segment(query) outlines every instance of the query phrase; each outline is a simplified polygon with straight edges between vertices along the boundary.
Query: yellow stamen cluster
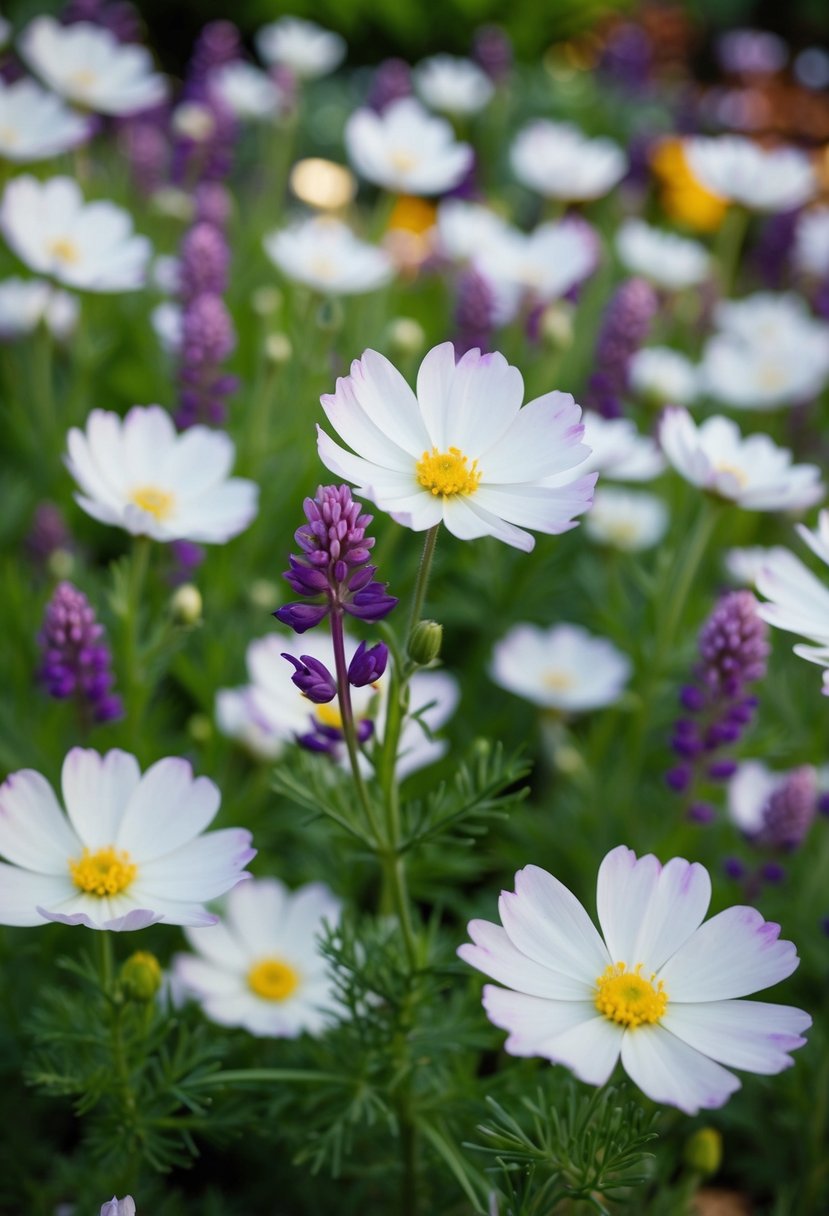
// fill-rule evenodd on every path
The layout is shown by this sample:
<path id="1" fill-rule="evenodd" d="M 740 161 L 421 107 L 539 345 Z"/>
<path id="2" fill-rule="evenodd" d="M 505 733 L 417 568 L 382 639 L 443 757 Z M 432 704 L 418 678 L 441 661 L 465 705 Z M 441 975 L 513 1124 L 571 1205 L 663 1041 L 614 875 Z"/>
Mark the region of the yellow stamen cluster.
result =
<path id="1" fill-rule="evenodd" d="M 412 170 L 418 164 L 418 157 L 409 151 L 401 149 L 391 151 L 389 156 L 389 160 L 393 168 L 399 172 L 407 172 Z"/>
<path id="2" fill-rule="evenodd" d="M 570 672 L 562 670 L 548 669 L 542 673 L 541 681 L 544 686 L 552 691 L 564 692 L 573 688 L 576 682 L 574 675 Z"/>
<path id="3" fill-rule="evenodd" d="M 137 866 L 131 861 L 129 853 L 117 850 L 111 845 L 93 852 L 85 848 L 80 858 L 69 861 L 69 871 L 75 886 L 83 892 L 101 897 L 117 895 L 126 890 L 136 878 Z"/>
<path id="4" fill-rule="evenodd" d="M 70 237 L 60 237 L 51 241 L 49 248 L 52 255 L 55 259 L 67 265 L 75 265 L 81 260 L 81 255 L 77 245 Z"/>
<path id="5" fill-rule="evenodd" d="M 740 489 L 745 488 L 748 480 L 746 472 L 740 467 L 727 463 L 720 463 L 715 466 L 715 471 L 720 474 L 727 474 L 733 477 L 736 481 Z"/>
<path id="6" fill-rule="evenodd" d="M 168 518 L 174 509 L 175 499 L 173 494 L 155 487 L 148 486 L 135 489 L 131 495 L 131 501 L 136 505 L 153 516 L 160 522 Z"/>
<path id="7" fill-rule="evenodd" d="M 433 494 L 448 497 L 460 494 L 472 495 L 478 487 L 481 477 L 476 461 L 469 462 L 467 457 L 457 447 L 451 447 L 445 452 L 438 452 L 437 448 L 433 448 L 431 452 L 425 451 L 416 466 L 416 474 L 418 483 Z"/>
<path id="8" fill-rule="evenodd" d="M 300 976 L 294 967 L 278 958 L 266 958 L 252 966 L 248 972 L 247 979 L 248 986 L 253 993 L 268 1001 L 281 1002 L 291 996 L 299 986 Z"/>
<path id="9" fill-rule="evenodd" d="M 668 999 L 661 980 L 656 983 L 654 973 L 649 979 L 641 974 L 642 964 L 638 964 L 633 971 L 628 971 L 625 962 L 619 962 L 608 966 L 603 974 L 596 981 L 597 986 L 594 1001 L 596 1009 L 611 1021 L 630 1029 L 646 1024 L 653 1024 L 660 1021 L 666 1010 Z"/>

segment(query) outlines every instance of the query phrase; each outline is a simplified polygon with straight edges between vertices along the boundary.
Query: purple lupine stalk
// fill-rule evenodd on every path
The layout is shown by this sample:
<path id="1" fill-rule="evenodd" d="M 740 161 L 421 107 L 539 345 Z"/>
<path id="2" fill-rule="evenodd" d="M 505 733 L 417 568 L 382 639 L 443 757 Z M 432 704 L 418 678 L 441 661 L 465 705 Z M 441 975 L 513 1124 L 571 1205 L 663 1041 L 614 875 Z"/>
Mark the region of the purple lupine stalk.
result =
<path id="1" fill-rule="evenodd" d="M 184 303 L 182 315 L 182 334 L 179 375 L 179 406 L 174 419 L 181 430 L 201 422 L 220 427 L 226 418 L 226 399 L 238 388 L 237 378 L 224 372 L 221 366 L 236 347 L 235 332 L 231 317 L 221 297 L 211 293 L 203 293 Z"/>
<path id="2" fill-rule="evenodd" d="M 798 208 L 770 216 L 763 225 L 754 254 L 754 262 L 764 284 L 768 287 L 778 289 L 783 285 L 790 264 L 790 260 L 794 245 L 797 225 L 802 210 Z"/>
<path id="3" fill-rule="evenodd" d="M 472 58 L 496 85 L 504 84 L 510 76 L 513 63 L 513 47 L 508 35 L 502 28 L 496 25 L 486 25 L 476 30 L 473 37 Z"/>
<path id="4" fill-rule="evenodd" d="M 682 688 L 679 699 L 685 714 L 675 724 L 671 744 L 679 762 L 666 773 L 666 782 L 675 792 L 685 794 L 689 801 L 689 817 L 701 823 L 711 818 L 707 803 L 691 799 L 699 780 L 722 781 L 732 777 L 735 767 L 731 757 L 721 755 L 721 749 L 734 745 L 741 737 L 753 716 L 757 701 L 748 688 L 764 677 L 769 650 L 767 625 L 757 614 L 758 603 L 751 591 L 739 590 L 724 594 L 701 629 L 698 641 L 699 661 L 694 671 L 693 681 Z M 698 813 L 698 807 L 706 807 L 705 815 Z"/>
<path id="5" fill-rule="evenodd" d="M 410 66 L 401 58 L 389 58 L 380 63 L 374 73 L 366 101 L 367 106 L 381 113 L 394 102 L 410 96 L 413 92 Z"/>
<path id="6" fill-rule="evenodd" d="M 825 320 L 829 320 L 829 275 L 827 275 L 818 284 L 813 297 L 813 305 L 818 316 Z"/>
<path id="7" fill-rule="evenodd" d="M 185 99 L 203 101 L 209 92 L 210 73 L 241 57 L 241 42 L 238 29 L 231 21 L 218 19 L 210 22 L 204 26 L 195 44 L 189 64 L 183 95 Z"/>
<path id="8" fill-rule="evenodd" d="M 214 21 L 204 27 L 196 43 L 185 80 L 182 96 L 183 102 L 196 103 L 205 109 L 211 125 L 205 138 L 198 140 L 179 132 L 173 146 L 171 176 L 175 184 L 193 187 L 204 181 L 220 181 L 227 176 L 232 162 L 237 129 L 236 118 L 211 87 L 211 73 L 240 57 L 241 47 L 238 32 L 232 22 Z"/>
<path id="9" fill-rule="evenodd" d="M 170 144 L 166 128 L 168 116 L 165 109 L 159 117 L 151 115 L 125 119 L 119 126 L 119 144 L 129 164 L 133 181 L 142 195 L 149 196 L 162 186 L 166 179 L 169 168 Z"/>
<path id="10" fill-rule="evenodd" d="M 38 676 L 49 695 L 58 699 L 74 698 L 89 710 L 95 722 L 105 722 L 120 717 L 123 711 L 121 700 L 112 690 L 114 679 L 111 667 L 111 656 L 102 625 L 97 622 L 95 612 L 85 595 L 67 580 L 58 585 L 46 608 L 43 626 L 38 638 L 42 656 Z"/>
<path id="11" fill-rule="evenodd" d="M 756 842 L 771 848 L 788 851 L 798 848 L 803 842 L 815 817 L 817 809 L 817 776 L 813 766 L 805 765 L 793 770 L 770 795 L 763 809 L 763 824 Z"/>
<path id="12" fill-rule="evenodd" d="M 27 554 L 36 565 L 45 566 L 52 554 L 59 550 L 72 551 L 73 541 L 60 507 L 50 501 L 43 501 L 36 507 L 30 528 L 24 543 Z"/>
<path id="13" fill-rule="evenodd" d="M 640 93 L 648 88 L 651 82 L 654 56 L 653 43 L 645 28 L 632 22 L 624 22 L 611 32 L 599 58 L 597 71 L 608 80 L 630 93 Z"/>
<path id="14" fill-rule="evenodd" d="M 185 300 L 190 300 L 202 294 L 221 296 L 226 291 L 230 258 L 230 251 L 223 233 L 215 224 L 205 221 L 197 221 L 186 234 L 182 242 L 180 252 L 180 293 Z"/>
<path id="15" fill-rule="evenodd" d="M 177 540 L 170 543 L 167 548 L 173 563 L 167 575 L 167 580 L 171 586 L 176 587 L 191 581 L 196 571 L 203 562 L 206 555 L 204 547 L 194 542 L 186 540 Z"/>
<path id="16" fill-rule="evenodd" d="M 646 280 L 634 277 L 627 280 L 619 286 L 607 304 L 596 345 L 594 360 L 596 370 L 591 377 L 587 389 L 587 404 L 607 418 L 619 417 L 622 413 L 622 400 L 628 389 L 629 366 L 632 357 L 647 339 L 658 304 L 656 293 Z"/>
<path id="17" fill-rule="evenodd" d="M 485 278 L 474 269 L 468 268 L 461 273 L 458 280 L 455 313 L 456 334 L 453 340 L 458 357 L 474 347 L 484 351 L 490 350 L 495 318 L 495 299 L 493 290 Z"/>
<path id="18" fill-rule="evenodd" d="M 135 6 L 126 0 L 68 0 L 60 19 L 64 25 L 68 25 L 83 22 L 95 24 L 107 29 L 123 44 L 140 41 L 141 31 L 141 21 L 139 13 Z"/>

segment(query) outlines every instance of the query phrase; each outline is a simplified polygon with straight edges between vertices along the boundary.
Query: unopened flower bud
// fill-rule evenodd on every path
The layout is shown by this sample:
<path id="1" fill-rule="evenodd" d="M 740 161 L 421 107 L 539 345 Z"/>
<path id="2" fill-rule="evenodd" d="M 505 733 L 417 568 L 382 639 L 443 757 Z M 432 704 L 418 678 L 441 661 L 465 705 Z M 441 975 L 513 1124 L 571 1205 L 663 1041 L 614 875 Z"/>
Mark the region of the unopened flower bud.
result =
<path id="1" fill-rule="evenodd" d="M 295 670 L 291 678 L 296 687 L 311 701 L 316 704 L 324 704 L 330 702 L 337 694 L 336 679 L 322 662 L 309 655 L 303 655 L 298 659 L 288 653 L 283 652 L 281 656 L 294 666 Z"/>
<path id="2" fill-rule="evenodd" d="M 426 342 L 426 336 L 423 327 L 416 319 L 409 317 L 396 317 L 389 322 L 387 330 L 387 341 L 393 351 L 402 355 L 418 355 L 423 349 Z"/>
<path id="3" fill-rule="evenodd" d="M 272 286 L 263 286 L 256 289 L 251 296 L 251 306 L 256 314 L 264 317 L 274 315 L 281 306 L 283 297 L 279 289 Z"/>
<path id="4" fill-rule="evenodd" d="M 267 579 L 255 579 L 248 588 L 248 598 L 252 606 L 267 612 L 272 612 L 279 603 L 281 598 L 280 587 L 274 582 Z"/>
<path id="5" fill-rule="evenodd" d="M 334 332 L 340 329 L 343 323 L 344 313 L 343 307 L 339 300 L 333 298 L 323 299 L 318 308 L 316 315 L 316 323 L 319 329 L 325 332 Z"/>
<path id="6" fill-rule="evenodd" d="M 186 583 L 179 586 L 171 598 L 170 605 L 173 618 L 178 623 L 184 625 L 194 625 L 201 620 L 203 606 L 202 597 L 198 587 L 191 583 Z"/>
<path id="7" fill-rule="evenodd" d="M 163 978 L 162 969 L 157 959 L 152 953 L 145 951 L 137 951 L 126 960 L 120 969 L 120 982 L 127 996 L 132 1000 L 150 1002 L 160 990 Z"/>
<path id="8" fill-rule="evenodd" d="M 194 742 L 202 744 L 207 742 L 211 737 L 213 733 L 213 725 L 210 718 L 206 715 L 201 713 L 197 713 L 192 715 L 188 721 L 187 726 L 188 733 Z"/>
<path id="9" fill-rule="evenodd" d="M 195 208 L 193 198 L 183 190 L 173 186 L 159 188 L 154 192 L 151 198 L 152 207 L 159 214 L 166 217 L 184 221 L 189 221 L 193 216 Z"/>
<path id="10" fill-rule="evenodd" d="M 215 118 L 209 107 L 196 102 L 183 102 L 175 109 L 172 119 L 172 128 L 175 134 L 199 143 L 204 142 L 212 136 L 215 129 Z"/>
<path id="11" fill-rule="evenodd" d="M 57 580 L 64 580 L 71 576 L 75 567 L 75 557 L 69 549 L 57 548 L 47 558 L 47 568 L 50 574 Z"/>
<path id="12" fill-rule="evenodd" d="M 573 314 L 573 307 L 564 301 L 558 301 L 545 308 L 540 319 L 540 332 L 544 341 L 555 350 L 567 350 L 572 346 L 574 337 Z"/>
<path id="13" fill-rule="evenodd" d="M 444 627 L 434 620 L 421 620 L 415 625 L 408 639 L 407 651 L 411 660 L 421 666 L 425 666 L 436 660 L 440 653 Z"/>
<path id="14" fill-rule="evenodd" d="M 275 332 L 266 337 L 264 345 L 264 351 L 267 359 L 278 366 L 287 363 L 293 355 L 293 347 L 289 337 L 284 332 Z"/>
<path id="15" fill-rule="evenodd" d="M 348 668 L 348 679 L 350 684 L 355 687 L 363 687 L 376 682 L 383 674 L 386 668 L 388 657 L 388 647 L 383 643 L 379 643 L 368 649 L 366 643 L 361 641 Z"/>
<path id="16" fill-rule="evenodd" d="M 704 1127 L 699 1129 L 686 1141 L 683 1152 L 683 1158 L 686 1165 L 696 1172 L 705 1176 L 712 1176 L 719 1170 L 722 1159 L 722 1137 L 719 1131 L 711 1127 Z"/>

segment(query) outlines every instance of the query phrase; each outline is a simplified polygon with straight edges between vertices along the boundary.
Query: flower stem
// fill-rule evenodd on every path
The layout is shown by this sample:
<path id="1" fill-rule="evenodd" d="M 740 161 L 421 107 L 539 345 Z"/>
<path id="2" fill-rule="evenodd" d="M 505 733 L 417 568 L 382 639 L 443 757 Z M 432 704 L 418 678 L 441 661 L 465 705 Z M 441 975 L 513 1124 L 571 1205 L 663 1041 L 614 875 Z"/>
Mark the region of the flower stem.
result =
<path id="1" fill-rule="evenodd" d="M 717 251 L 723 295 L 727 297 L 732 294 L 740 261 L 740 256 L 751 216 L 747 209 L 738 205 L 732 205 L 723 223 L 717 244 Z"/>
<path id="2" fill-rule="evenodd" d="M 409 625 L 409 634 L 420 621 L 438 536 L 440 525 L 439 523 L 427 531 L 416 581 L 412 603 Z"/>
<path id="3" fill-rule="evenodd" d="M 348 753 L 350 765 L 357 792 L 376 841 L 382 840 L 374 808 L 360 766 L 358 749 L 345 653 L 342 609 L 335 603 L 331 610 L 330 617 L 339 709 L 342 723 L 342 732 Z"/>
<path id="4" fill-rule="evenodd" d="M 139 535 L 135 540 L 128 574 L 124 624 L 124 647 L 125 693 L 128 727 L 131 734 L 137 736 L 146 698 L 146 680 L 142 668 L 140 644 L 140 626 L 143 591 L 150 559 L 151 541 L 149 537 Z"/>
<path id="5" fill-rule="evenodd" d="M 653 661 L 654 674 L 658 676 L 667 653 L 672 643 L 691 588 L 719 517 L 719 504 L 706 494 L 702 499 L 698 515 L 688 540 L 682 547 L 671 572 L 671 592 L 668 598 L 666 609 L 659 623 Z"/>

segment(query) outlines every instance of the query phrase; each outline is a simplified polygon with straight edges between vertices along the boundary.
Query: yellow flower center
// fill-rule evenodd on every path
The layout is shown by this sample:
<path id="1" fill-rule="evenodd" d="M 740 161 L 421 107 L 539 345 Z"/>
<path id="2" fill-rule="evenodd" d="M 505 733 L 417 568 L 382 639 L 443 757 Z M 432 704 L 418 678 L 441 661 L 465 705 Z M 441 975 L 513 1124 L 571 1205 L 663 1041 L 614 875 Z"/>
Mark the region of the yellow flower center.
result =
<path id="1" fill-rule="evenodd" d="M 785 372 L 779 365 L 770 363 L 761 367 L 759 374 L 759 382 L 762 387 L 771 391 L 779 390 L 785 386 L 787 379 Z"/>
<path id="2" fill-rule="evenodd" d="M 19 135 L 17 130 L 9 126 L 0 127 L 0 143 L 8 147 L 13 146 L 19 142 Z"/>
<path id="3" fill-rule="evenodd" d="M 342 718 L 336 700 L 329 703 L 317 705 L 315 711 L 316 718 L 321 725 L 341 730 L 342 728 Z"/>
<path id="4" fill-rule="evenodd" d="M 740 489 L 744 488 L 747 485 L 748 479 L 746 472 L 740 467 L 727 463 L 720 463 L 715 466 L 715 471 L 719 474 L 726 474 L 732 476 L 736 481 Z"/>
<path id="5" fill-rule="evenodd" d="M 300 984 L 300 974 L 289 964 L 278 958 L 266 958 L 252 966 L 248 972 L 247 979 L 248 986 L 252 992 L 265 1000 L 279 1002 L 283 1001 L 292 995 Z"/>
<path id="6" fill-rule="evenodd" d="M 658 1023 L 664 1015 L 669 1000 L 661 981 L 655 984 L 655 973 L 648 979 L 640 973 L 643 965 L 639 962 L 633 971 L 628 971 L 625 962 L 619 962 L 608 966 L 603 974 L 597 978 L 594 1002 L 597 1010 L 611 1021 L 631 1029 L 641 1025 Z"/>
<path id="7" fill-rule="evenodd" d="M 391 164 L 396 171 L 403 173 L 411 171 L 418 164 L 418 158 L 409 151 L 400 149 L 391 152 L 389 158 Z"/>
<path id="8" fill-rule="evenodd" d="M 635 543 L 638 537 L 637 525 L 630 520 L 622 519 L 607 519 L 603 522 L 608 539 L 615 542 L 620 548 Z"/>
<path id="9" fill-rule="evenodd" d="M 114 846 L 110 845 L 92 852 L 85 847 L 80 858 L 69 861 L 69 871 L 75 886 L 83 892 L 101 897 L 117 895 L 126 890 L 136 878 L 137 867 L 131 860 L 128 852 L 115 850 Z"/>
<path id="10" fill-rule="evenodd" d="M 310 272 L 318 278 L 327 281 L 333 280 L 337 272 L 337 266 L 331 258 L 323 254 L 320 254 L 313 258 L 310 264 Z"/>
<path id="11" fill-rule="evenodd" d="M 481 478 L 476 459 L 470 464 L 468 459 L 457 447 L 451 447 L 445 452 L 440 452 L 434 447 L 431 452 L 425 451 L 416 466 L 416 474 L 418 483 L 433 494 L 448 497 L 460 494 L 472 495 L 478 487 Z"/>
<path id="12" fill-rule="evenodd" d="M 562 692 L 570 690 L 574 685 L 576 681 L 571 672 L 560 670 L 550 669 L 542 673 L 541 681 L 543 685 L 550 690 Z"/>
<path id="13" fill-rule="evenodd" d="M 136 488 L 132 493 L 131 501 L 143 510 L 154 516 L 160 522 L 168 518 L 173 512 L 175 501 L 174 495 L 166 491 L 150 486 Z"/>
<path id="14" fill-rule="evenodd" d="M 53 240 L 50 245 L 50 251 L 53 257 L 58 261 L 68 265 L 76 265 L 81 259 L 80 251 L 76 243 L 70 237 L 60 237 Z"/>
<path id="15" fill-rule="evenodd" d="M 92 70 L 88 68 L 81 68 L 71 73 L 69 77 L 70 83 L 81 89 L 88 89 L 96 83 L 97 79 L 97 74 Z"/>

